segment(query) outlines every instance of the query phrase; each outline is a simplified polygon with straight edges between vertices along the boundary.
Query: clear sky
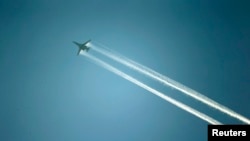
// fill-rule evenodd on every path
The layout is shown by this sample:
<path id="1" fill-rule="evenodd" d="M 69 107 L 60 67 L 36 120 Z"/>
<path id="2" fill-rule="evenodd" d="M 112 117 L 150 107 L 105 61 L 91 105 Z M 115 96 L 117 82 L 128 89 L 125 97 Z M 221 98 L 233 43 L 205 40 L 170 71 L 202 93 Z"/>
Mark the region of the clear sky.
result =
<path id="1" fill-rule="evenodd" d="M 208 123 L 182 110 L 124 79 L 96 65 L 83 56 L 76 56 L 77 48 L 71 41 L 83 42 L 91 38 L 94 43 L 100 43 L 117 52 L 157 71 L 211 98 L 245 116 L 250 118 L 250 106 L 249 102 L 250 96 L 250 15 L 249 2 L 245 1 L 221 0 L 205 0 L 201 1 L 195 0 L 126 0 L 122 1 L 116 0 L 109 0 L 103 1 L 99 0 L 72 0 L 68 1 L 50 0 L 0 0 L 0 140 L 7 141 L 112 141 L 181 141 L 185 140 L 200 141 L 207 139 L 207 127 Z M 166 87 L 104 57 L 90 49 L 90 53 L 99 57 L 162 92 L 211 116 L 225 124 L 239 124 L 240 122 L 227 116 L 192 99 L 171 88 Z"/>

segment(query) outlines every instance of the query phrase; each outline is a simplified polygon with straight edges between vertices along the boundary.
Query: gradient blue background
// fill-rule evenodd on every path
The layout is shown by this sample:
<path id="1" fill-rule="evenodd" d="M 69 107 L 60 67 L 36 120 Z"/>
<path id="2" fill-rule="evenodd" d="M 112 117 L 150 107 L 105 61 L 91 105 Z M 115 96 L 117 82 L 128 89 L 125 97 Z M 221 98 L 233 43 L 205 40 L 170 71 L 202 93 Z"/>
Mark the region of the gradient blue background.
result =
<path id="1" fill-rule="evenodd" d="M 76 56 L 77 48 L 72 42 L 73 40 L 83 42 L 91 38 L 94 43 L 101 43 L 114 50 L 173 79 L 194 89 L 247 117 L 250 117 L 249 105 L 250 93 L 250 77 L 249 73 L 250 67 L 250 15 L 249 2 L 245 1 L 215 0 L 182 0 L 153 0 L 118 1 L 112 0 L 101 1 L 93 0 L 86 1 L 78 0 L 63 1 L 55 0 L 1 0 L 0 5 L 0 124 L 0 140 L 5 141 L 108 141 L 181 141 L 185 140 L 196 141 L 203 141 L 207 139 L 207 127 L 208 123 L 174 106 L 139 87 L 90 62 L 84 56 Z M 100 55 L 95 55 L 106 60 L 153 87 L 213 117 L 226 124 L 241 124 L 240 122 L 183 95 L 177 91 L 163 86 Z M 88 53 L 94 54 L 93 50 Z"/>

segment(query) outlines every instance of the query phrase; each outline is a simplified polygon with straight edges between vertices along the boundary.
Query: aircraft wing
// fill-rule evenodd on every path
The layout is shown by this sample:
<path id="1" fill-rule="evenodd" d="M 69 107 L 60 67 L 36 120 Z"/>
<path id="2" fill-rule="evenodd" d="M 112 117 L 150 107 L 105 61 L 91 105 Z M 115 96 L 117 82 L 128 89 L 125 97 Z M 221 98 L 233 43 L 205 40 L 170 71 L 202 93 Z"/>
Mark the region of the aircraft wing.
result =
<path id="1" fill-rule="evenodd" d="M 91 41 L 91 39 L 87 41 L 84 43 L 84 46 L 87 46 L 85 45 Z"/>

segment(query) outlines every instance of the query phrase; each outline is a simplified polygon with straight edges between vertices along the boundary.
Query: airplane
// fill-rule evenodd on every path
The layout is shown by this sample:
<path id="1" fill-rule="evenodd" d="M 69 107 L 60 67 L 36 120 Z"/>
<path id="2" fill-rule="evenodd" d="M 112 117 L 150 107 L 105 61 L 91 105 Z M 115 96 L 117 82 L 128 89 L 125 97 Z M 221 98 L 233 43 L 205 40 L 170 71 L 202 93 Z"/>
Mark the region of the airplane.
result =
<path id="1" fill-rule="evenodd" d="M 73 41 L 73 43 L 77 45 L 79 48 L 77 55 L 79 55 L 81 51 L 85 51 L 84 50 L 88 51 L 90 48 L 90 47 L 86 45 L 92 40 L 89 40 L 85 42 L 86 43 L 81 44 L 77 42 Z"/>

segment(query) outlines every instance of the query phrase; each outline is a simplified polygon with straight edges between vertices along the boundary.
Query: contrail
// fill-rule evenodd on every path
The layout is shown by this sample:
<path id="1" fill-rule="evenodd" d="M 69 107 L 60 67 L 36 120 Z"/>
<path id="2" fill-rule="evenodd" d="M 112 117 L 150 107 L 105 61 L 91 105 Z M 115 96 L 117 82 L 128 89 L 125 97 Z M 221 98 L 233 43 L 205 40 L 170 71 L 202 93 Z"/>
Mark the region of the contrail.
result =
<path id="1" fill-rule="evenodd" d="M 109 49 L 105 49 L 107 50 L 98 47 L 92 44 L 90 44 L 90 47 L 94 50 L 118 62 L 135 70 L 144 74 L 149 77 L 153 78 L 153 79 L 158 81 L 162 83 L 167 86 L 169 86 L 184 93 L 185 94 L 209 106 L 222 112 L 247 124 L 250 124 L 250 120 L 247 118 L 222 105 L 211 99 L 192 89 L 171 79 L 151 69 L 136 62 L 121 55 L 117 53 L 115 53 Z"/>
<path id="2" fill-rule="evenodd" d="M 196 110 L 180 102 L 175 100 L 152 88 L 136 79 L 121 71 L 105 62 L 89 54 L 85 53 L 81 53 L 81 55 L 83 55 L 90 59 L 97 64 L 110 71 L 133 83 L 150 92 L 171 103 L 180 108 L 196 116 L 205 121 L 206 121 L 211 124 L 216 125 L 223 124 L 218 121 Z"/>

